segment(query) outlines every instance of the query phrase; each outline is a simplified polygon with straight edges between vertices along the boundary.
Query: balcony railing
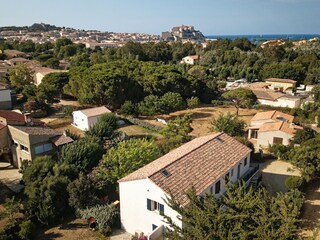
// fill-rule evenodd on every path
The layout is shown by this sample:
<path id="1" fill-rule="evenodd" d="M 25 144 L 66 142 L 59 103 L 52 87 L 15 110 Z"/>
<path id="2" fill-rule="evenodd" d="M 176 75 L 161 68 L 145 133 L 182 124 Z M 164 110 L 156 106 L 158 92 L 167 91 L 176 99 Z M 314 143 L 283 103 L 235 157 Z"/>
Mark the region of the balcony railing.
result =
<path id="1" fill-rule="evenodd" d="M 243 175 L 241 179 L 245 181 L 246 182 L 247 182 L 257 173 L 259 169 L 259 165 L 254 166 L 250 167 L 248 171 Z"/>

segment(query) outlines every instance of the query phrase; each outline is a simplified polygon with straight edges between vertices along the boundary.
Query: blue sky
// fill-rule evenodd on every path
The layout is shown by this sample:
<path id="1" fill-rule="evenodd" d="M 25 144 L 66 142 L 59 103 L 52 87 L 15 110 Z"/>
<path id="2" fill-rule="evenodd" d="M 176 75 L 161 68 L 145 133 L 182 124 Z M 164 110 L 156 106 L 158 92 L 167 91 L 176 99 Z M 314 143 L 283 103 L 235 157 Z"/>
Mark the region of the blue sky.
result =
<path id="1" fill-rule="evenodd" d="M 192 25 L 206 35 L 227 34 L 275 34 L 320 33 L 320 0 L 84 0 L 1 0 L 0 26 L 23 26 L 41 22 L 48 23 L 58 26 L 72 27 L 82 29 L 93 29 L 105 31 L 124 32 L 140 32 L 158 34 L 179 25 Z"/>

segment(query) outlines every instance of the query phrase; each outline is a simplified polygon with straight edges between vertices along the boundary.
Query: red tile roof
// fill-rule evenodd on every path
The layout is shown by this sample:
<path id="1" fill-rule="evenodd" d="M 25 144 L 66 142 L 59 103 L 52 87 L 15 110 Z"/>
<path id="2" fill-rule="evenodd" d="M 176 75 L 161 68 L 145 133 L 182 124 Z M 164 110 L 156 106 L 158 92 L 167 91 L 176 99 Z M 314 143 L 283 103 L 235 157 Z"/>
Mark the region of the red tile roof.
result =
<path id="1" fill-rule="evenodd" d="M 268 120 L 270 119 L 275 120 L 279 120 L 279 116 L 280 117 L 290 122 L 293 122 L 294 118 L 294 116 L 280 112 L 281 111 L 267 111 L 263 112 L 259 112 L 255 114 L 251 121 Z"/>
<path id="2" fill-rule="evenodd" d="M 225 174 L 252 151 L 250 149 L 233 138 L 223 133 L 218 134 L 201 137 L 195 139 L 170 152 L 127 176 L 119 180 L 119 182 L 131 181 L 146 178 L 148 178 L 166 192 L 173 195 L 183 206 L 188 203 L 185 192 L 194 186 L 197 194 L 203 193 L 208 187 Z M 163 173 L 164 169 L 170 174 L 167 178 Z"/>
<path id="3" fill-rule="evenodd" d="M 111 113 L 111 111 L 107 108 L 104 106 L 100 106 L 100 107 L 84 109 L 82 110 L 78 110 L 80 111 L 85 115 L 88 117 L 90 117 L 100 115 L 107 113 Z"/>
<path id="4" fill-rule="evenodd" d="M 24 115 L 13 111 L 7 110 L 0 110 L 0 117 L 4 118 L 8 121 L 14 121 L 21 122 L 25 122 L 25 117 Z"/>
<path id="5" fill-rule="evenodd" d="M 278 122 L 270 123 L 266 123 L 261 126 L 258 131 L 261 132 L 279 131 L 280 131 L 293 135 L 296 133 L 296 130 L 301 130 L 302 128 L 302 127 L 294 125 L 294 124 L 282 121 L 276 121 Z"/>
<path id="6" fill-rule="evenodd" d="M 51 139 L 52 143 L 56 146 L 59 146 L 73 142 L 73 139 L 67 136 L 63 135 L 60 135 L 56 136 Z"/>

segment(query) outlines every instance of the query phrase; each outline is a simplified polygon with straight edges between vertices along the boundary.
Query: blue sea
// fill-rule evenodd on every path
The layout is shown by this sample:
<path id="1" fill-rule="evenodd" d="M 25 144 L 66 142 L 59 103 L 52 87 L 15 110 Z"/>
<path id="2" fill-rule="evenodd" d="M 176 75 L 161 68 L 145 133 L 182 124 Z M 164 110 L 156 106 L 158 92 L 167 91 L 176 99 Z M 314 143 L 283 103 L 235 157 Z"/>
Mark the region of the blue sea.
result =
<path id="1" fill-rule="evenodd" d="M 316 38 L 320 38 L 320 34 L 262 34 L 260 35 L 211 35 L 205 36 L 206 38 L 211 39 L 227 38 L 231 40 L 233 40 L 237 38 L 246 38 L 251 41 L 254 42 L 261 42 L 267 40 L 276 39 L 280 39 L 299 40 Z"/>

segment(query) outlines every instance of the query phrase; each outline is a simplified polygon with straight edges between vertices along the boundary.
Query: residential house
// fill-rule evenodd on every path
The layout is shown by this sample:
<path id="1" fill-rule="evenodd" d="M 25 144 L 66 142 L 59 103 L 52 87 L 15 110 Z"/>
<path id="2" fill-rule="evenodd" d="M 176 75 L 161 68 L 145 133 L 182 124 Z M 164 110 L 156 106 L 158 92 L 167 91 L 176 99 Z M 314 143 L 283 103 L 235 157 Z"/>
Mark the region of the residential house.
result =
<path id="1" fill-rule="evenodd" d="M 40 155 L 52 155 L 57 154 L 62 145 L 67 144 L 73 142 L 72 139 L 55 130 L 48 127 L 42 126 L 14 126 L 8 125 L 9 136 L 11 141 L 11 146 L 12 160 L 13 160 L 12 164 L 16 167 L 20 168 L 22 160 L 32 160 Z"/>
<path id="2" fill-rule="evenodd" d="M 12 108 L 12 104 L 11 91 L 10 86 L 8 84 L 0 82 L 0 109 L 10 109 Z"/>
<path id="3" fill-rule="evenodd" d="M 46 154 L 52 155 L 57 153 L 63 145 L 72 142 L 72 139 L 50 128 L 43 126 L 43 122 L 29 117 L 17 112 L 5 110 L 0 110 L 0 155 L 4 153 L 12 153 L 12 164 L 16 167 L 20 168 L 22 160 L 26 159 L 29 160 L 33 160 L 37 155 Z"/>
<path id="4" fill-rule="evenodd" d="M 266 148 L 270 145 L 277 144 L 289 145 L 295 134 L 297 130 L 302 129 L 302 127 L 298 126 L 293 123 L 294 117 L 291 115 L 283 113 L 279 111 L 267 111 L 265 112 L 259 112 L 251 119 L 249 128 L 248 129 L 248 139 L 254 144 L 256 149 L 258 150 Z"/>
<path id="5" fill-rule="evenodd" d="M 27 57 L 26 53 L 16 50 L 11 49 L 7 49 L 2 52 L 9 58 L 15 58 L 19 57 L 23 58 Z"/>
<path id="6" fill-rule="evenodd" d="M 73 117 L 73 125 L 78 128 L 84 131 L 89 130 L 89 128 L 95 124 L 102 115 L 107 113 L 111 113 L 111 111 L 107 108 L 103 106 L 101 106 L 99 107 L 86 109 L 75 111 L 72 113 Z"/>
<path id="7" fill-rule="evenodd" d="M 183 58 L 182 59 L 181 63 L 183 63 L 193 65 L 197 64 L 199 61 L 199 55 L 190 55 L 192 56 L 187 56 Z"/>
<path id="8" fill-rule="evenodd" d="M 173 196 L 185 207 L 188 203 L 188 199 L 185 193 L 193 187 L 199 197 L 206 193 L 210 193 L 217 197 L 224 193 L 226 181 L 237 182 L 238 178 L 250 179 L 257 169 L 250 167 L 250 149 L 233 138 L 223 133 L 218 133 L 213 135 L 199 137 L 183 145 L 119 180 L 120 206 L 120 211 L 121 225 L 124 230 L 132 234 L 138 232 L 142 232 L 149 235 L 149 239 L 156 239 L 163 234 L 163 230 L 167 225 L 164 221 L 163 215 L 169 216 L 178 226 L 182 227 L 183 225 L 176 212 L 168 206 L 165 200 L 168 197 Z"/>
<path id="9" fill-rule="evenodd" d="M 297 87 L 296 85 L 297 81 L 289 79 L 271 78 L 265 79 L 265 81 L 268 84 L 270 84 L 270 88 L 277 91 L 284 92 L 285 92 L 289 90 L 292 92 Z"/>
<path id="10" fill-rule="evenodd" d="M 19 58 L 14 58 L 7 60 L 4 61 L 6 62 L 12 66 L 14 66 L 20 64 L 25 64 L 29 62 L 30 62 L 30 60 L 23 58 L 21 58 L 17 57 Z"/>
<path id="11" fill-rule="evenodd" d="M 43 77 L 50 73 L 62 72 L 66 72 L 65 70 L 61 70 L 53 69 L 45 67 L 37 67 L 39 68 L 35 68 L 34 75 L 34 84 L 38 86 L 42 81 Z"/>
<path id="12" fill-rule="evenodd" d="M 260 82 L 255 82 L 257 83 L 252 83 L 245 86 L 243 87 L 253 91 L 257 98 L 257 102 L 263 105 L 267 105 L 275 107 L 299 108 L 301 104 L 302 100 L 304 96 L 294 96 L 289 94 L 285 94 L 277 90 L 270 88 L 270 83 Z"/>

